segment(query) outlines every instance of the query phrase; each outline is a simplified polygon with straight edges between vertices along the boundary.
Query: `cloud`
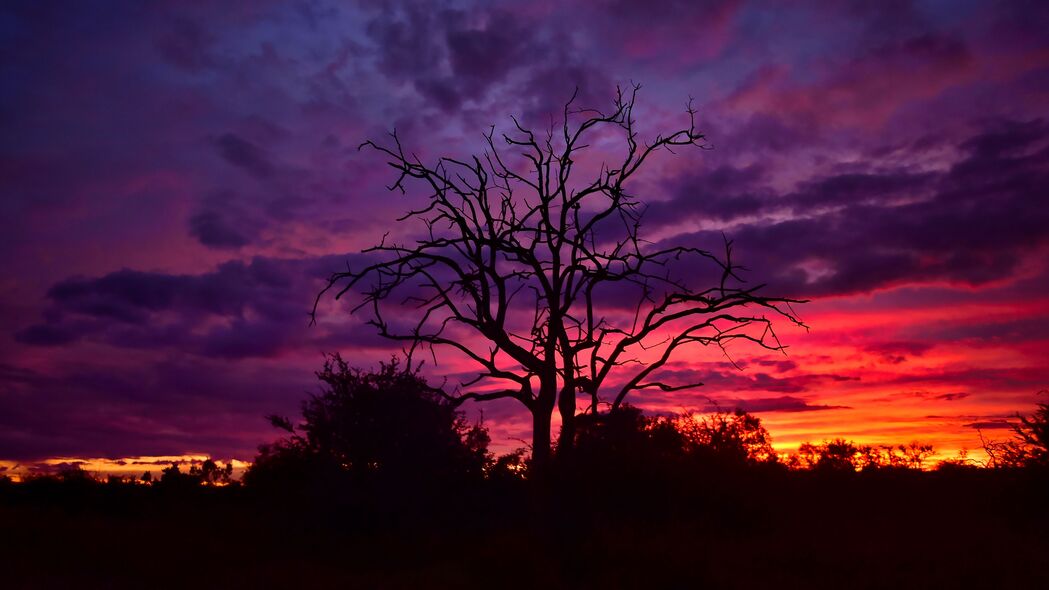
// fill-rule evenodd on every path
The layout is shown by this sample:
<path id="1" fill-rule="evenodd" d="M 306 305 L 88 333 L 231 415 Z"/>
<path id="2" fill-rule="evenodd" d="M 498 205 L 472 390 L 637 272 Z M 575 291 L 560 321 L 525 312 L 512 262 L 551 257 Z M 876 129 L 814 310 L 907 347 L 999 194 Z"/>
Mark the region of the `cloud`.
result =
<path id="1" fill-rule="evenodd" d="M 375 339 L 356 337 L 351 331 L 332 333 L 323 328 L 308 331 L 308 312 L 325 276 L 356 256 L 333 256 L 316 259 L 276 259 L 257 257 L 247 263 L 236 261 L 220 265 L 215 271 L 194 275 L 182 275 L 123 270 L 94 278 L 69 278 L 54 285 L 47 293 L 50 302 L 45 322 L 27 327 L 16 334 L 16 340 L 29 345 L 56 346 L 82 340 L 102 342 L 113 346 L 140 349 L 172 349 L 212 357 L 226 358 L 269 357 L 316 340 L 335 348 L 357 342 L 377 343 Z"/>
<path id="2" fill-rule="evenodd" d="M 59 325 L 37 324 L 20 331 L 15 334 L 15 339 L 20 342 L 31 345 L 38 346 L 60 346 L 74 342 L 80 338 L 74 331 Z"/>
<path id="3" fill-rule="evenodd" d="M 226 218 L 216 211 L 202 211 L 193 215 L 189 221 L 190 233 L 206 246 L 219 249 L 238 249 L 249 243 L 249 239 L 230 223 Z"/>
<path id="4" fill-rule="evenodd" d="M 885 362 L 893 364 L 899 364 L 905 361 L 911 356 L 921 356 L 930 350 L 935 344 L 927 342 L 905 341 L 883 341 L 881 342 L 872 342 L 863 346 L 863 350 L 880 357 Z"/>
<path id="5" fill-rule="evenodd" d="M 969 391 L 992 392 L 1033 392 L 1044 386 L 1046 377 L 1041 367 L 1018 364 L 1016 366 L 957 368 L 949 366 L 933 370 L 918 372 L 901 372 L 882 382 L 887 385 L 911 385 L 931 383 L 963 388 Z"/>
<path id="6" fill-rule="evenodd" d="M 1012 429 L 1014 424 L 1004 419 L 997 419 L 995 420 L 989 420 L 973 422 L 964 424 L 965 427 L 982 430 L 1003 429 Z"/>
<path id="7" fill-rule="evenodd" d="M 274 166 L 261 148 L 233 133 L 225 133 L 216 140 L 216 146 L 221 157 L 232 165 L 242 169 L 254 177 L 262 179 L 270 177 L 274 170 Z"/>
<path id="8" fill-rule="evenodd" d="M 897 393 L 875 399 L 876 402 L 891 402 L 906 398 L 926 400 L 951 401 L 958 401 L 968 398 L 972 394 L 965 392 L 957 392 L 941 393 L 926 391 L 911 391 L 909 392 Z"/>
<path id="9" fill-rule="evenodd" d="M 775 412 L 804 412 L 843 409 L 853 409 L 848 406 L 838 405 L 812 404 L 801 398 L 790 396 L 781 396 L 779 397 L 744 399 L 740 398 L 723 398 L 709 404 L 704 408 L 705 412 L 733 409 L 737 408 L 750 413 Z"/>
<path id="10" fill-rule="evenodd" d="M 291 413 L 310 383 L 308 371 L 264 367 L 257 372 L 233 371 L 221 362 L 198 362 L 182 360 L 157 360 L 139 364 L 126 360 L 118 365 L 119 370 L 108 369 L 95 359 L 89 364 L 71 361 L 44 372 L 20 369 L 20 376 L 14 380 L 0 370 L 0 443 L 5 459 L 38 460 L 50 457 L 124 457 L 140 451 L 150 455 L 175 455 L 191 449 L 224 449 L 228 454 L 250 459 L 257 444 L 273 435 L 262 416 L 275 411 Z"/>
<path id="11" fill-rule="evenodd" d="M 775 195 L 763 186 L 766 171 L 758 165 L 742 167 L 723 165 L 709 171 L 689 173 L 678 177 L 667 183 L 667 188 L 672 195 L 671 200 L 653 203 L 646 209 L 644 218 L 647 223 L 658 225 L 684 222 L 692 218 L 725 221 L 766 213 L 777 207 Z"/>
<path id="12" fill-rule="evenodd" d="M 842 126 L 846 127 L 879 128 L 908 101 L 929 99 L 955 85 L 965 83 L 978 73 L 971 52 L 964 39 L 938 32 L 923 32 L 915 35 L 889 39 L 864 48 L 846 60 L 833 56 L 797 72 L 784 65 L 767 66 L 759 69 L 734 91 L 726 101 L 726 108 L 746 112 L 781 113 L 819 127 Z"/>
<path id="13" fill-rule="evenodd" d="M 643 4 L 626 0 L 584 2 L 579 20 L 595 23 L 589 27 L 583 27 L 583 33 L 589 35 L 589 41 L 604 54 L 619 60 L 638 62 L 669 72 L 674 72 L 703 63 L 720 55 L 732 39 L 736 21 L 744 5 L 739 0 L 659 0 Z"/>
<path id="14" fill-rule="evenodd" d="M 468 102 L 477 105 L 484 104 L 493 86 L 505 80 L 518 70 L 534 66 L 549 54 L 549 47 L 534 40 L 535 29 L 523 15 L 509 13 L 496 8 L 487 8 L 471 11 L 443 7 L 435 9 L 429 2 L 411 2 L 380 11 L 369 19 L 366 30 L 376 49 L 378 70 L 391 80 L 409 83 L 430 104 L 446 112 L 458 111 Z"/>
<path id="15" fill-rule="evenodd" d="M 965 341 L 985 344 L 1034 342 L 1043 341 L 1049 333 L 1049 317 L 1022 317 L 1014 318 L 1011 314 L 1003 318 L 989 318 L 979 321 L 936 326 L 926 331 L 927 337 L 938 340 L 951 341 Z M 1030 315 L 1018 310 L 1017 315 Z M 1037 309 L 1031 311 L 1038 313 Z"/>
<path id="16" fill-rule="evenodd" d="M 666 368 L 654 373 L 651 380 L 668 383 L 703 383 L 703 392 L 709 391 L 713 394 L 742 391 L 759 391 L 789 394 L 811 391 L 815 388 L 824 388 L 828 385 L 860 381 L 857 376 L 828 373 L 805 373 L 783 374 L 787 369 L 783 366 L 770 365 L 776 368 L 780 375 L 736 369 L 727 363 L 713 363 L 697 364 L 694 368 L 680 362 L 672 368 Z"/>
<path id="17" fill-rule="evenodd" d="M 774 369 L 774 371 L 782 373 L 792 371 L 799 368 L 799 364 L 792 360 L 781 360 L 755 359 L 753 363 L 763 367 L 769 367 Z"/>
<path id="18" fill-rule="evenodd" d="M 215 59 L 210 52 L 216 38 L 197 22 L 187 18 L 175 18 L 170 25 L 170 30 L 158 37 L 155 42 L 155 47 L 159 55 L 167 62 L 179 68 L 192 72 L 214 65 Z"/>
<path id="19" fill-rule="evenodd" d="M 994 122 L 962 143 L 960 158 L 941 172 L 872 171 L 810 179 L 797 191 L 775 194 L 768 189 L 753 188 L 759 177 L 753 172 L 718 169 L 703 178 L 684 177 L 674 201 L 655 209 L 654 222 L 668 224 L 674 215 L 704 213 L 714 218 L 733 219 L 749 214 L 781 212 L 782 219 L 743 220 L 728 231 L 737 248 L 736 260 L 780 292 L 795 296 L 851 295 L 910 284 L 953 283 L 979 287 L 1014 277 L 1021 262 L 1034 256 L 1049 243 L 1049 210 L 1044 205 L 1044 187 L 1049 179 L 1049 126 L 1044 120 Z M 721 232 L 702 231 L 672 238 L 717 252 Z M 718 189 L 723 178 L 735 178 L 744 188 L 736 194 L 728 188 L 702 205 L 695 203 Z"/>

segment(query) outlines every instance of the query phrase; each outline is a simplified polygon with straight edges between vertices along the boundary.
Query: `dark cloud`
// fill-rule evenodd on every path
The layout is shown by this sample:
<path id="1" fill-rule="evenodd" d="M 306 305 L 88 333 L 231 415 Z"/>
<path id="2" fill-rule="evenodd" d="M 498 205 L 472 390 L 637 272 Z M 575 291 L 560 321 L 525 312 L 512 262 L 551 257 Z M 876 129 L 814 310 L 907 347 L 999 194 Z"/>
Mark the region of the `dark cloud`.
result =
<path id="1" fill-rule="evenodd" d="M 179 68 L 189 71 L 196 71 L 214 64 L 214 57 L 210 54 L 211 45 L 215 42 L 215 37 L 207 31 L 198 23 L 186 18 L 175 18 L 172 23 L 169 30 L 157 38 L 155 45 L 158 54 L 167 62 Z"/>
<path id="2" fill-rule="evenodd" d="M 938 176 L 931 173 L 911 173 L 901 170 L 891 170 L 883 172 L 849 173 L 836 175 L 810 182 L 798 192 L 787 197 L 793 210 L 803 212 L 824 207 L 854 207 L 867 204 L 873 204 L 877 206 L 889 206 L 899 199 L 912 199 L 922 196 Z"/>
<path id="3" fill-rule="evenodd" d="M 803 412 L 842 409 L 852 409 L 848 406 L 817 404 L 812 404 L 801 398 L 790 396 L 779 396 L 781 397 L 744 399 L 740 398 L 732 399 L 727 398 L 719 399 L 705 407 L 703 411 L 708 412 L 721 410 L 740 409 L 750 413 L 773 412 Z"/>
<path id="4" fill-rule="evenodd" d="M 760 391 L 790 394 L 811 391 L 817 388 L 824 388 L 830 384 L 859 381 L 859 377 L 848 375 L 821 373 L 802 373 L 790 375 L 772 375 L 768 373 L 751 371 L 746 369 L 737 369 L 726 363 L 720 365 L 711 363 L 707 368 L 699 369 L 678 367 L 665 369 L 654 373 L 652 380 L 668 383 L 704 383 L 703 392 L 710 391 L 715 395 L 731 391 Z"/>
<path id="5" fill-rule="evenodd" d="M 408 80 L 422 77 L 427 73 L 438 69 L 444 56 L 443 33 L 458 16 L 455 12 L 444 9 L 431 10 L 422 2 L 413 2 L 381 9 L 367 24 L 366 29 L 368 35 L 374 42 L 378 51 L 378 66 L 381 72 L 392 78 Z"/>
<path id="6" fill-rule="evenodd" d="M 219 249 L 237 249 L 249 244 L 249 239 L 234 226 L 226 218 L 216 211 L 202 211 L 193 215 L 189 221 L 190 233 L 206 246 Z"/>
<path id="7" fill-rule="evenodd" d="M 273 229 L 281 223 L 295 218 L 301 211 L 296 210 L 309 208 L 299 200 L 282 197 L 282 192 L 279 188 L 271 193 L 255 194 L 252 198 L 233 190 L 219 190 L 210 192 L 200 201 L 199 209 L 188 218 L 189 233 L 206 247 L 218 250 L 237 250 L 256 242 L 261 232 L 267 229 Z"/>
<path id="8" fill-rule="evenodd" d="M 457 111 L 467 102 L 477 105 L 484 104 L 492 87 L 505 80 L 516 71 L 543 62 L 549 52 L 549 47 L 534 40 L 536 28 L 529 25 L 525 16 L 502 11 L 497 8 L 472 12 L 450 8 L 436 8 L 428 2 L 412 2 L 379 12 L 368 22 L 367 31 L 378 54 L 378 69 L 391 80 L 409 82 L 427 102 L 446 112 Z"/>
<path id="9" fill-rule="evenodd" d="M 294 260 L 255 258 L 250 263 L 228 262 L 212 272 L 198 275 L 179 275 L 123 270 L 96 278 L 75 278 L 62 281 L 47 291 L 51 306 L 47 312 L 47 322 L 30 326 L 17 333 L 16 338 L 26 345 L 55 346 L 83 339 L 103 342 L 114 346 L 141 349 L 174 349 L 219 358 L 269 357 L 315 339 L 336 349 L 354 342 L 377 342 L 348 333 L 334 335 L 320 328 L 308 333 L 308 312 L 325 276 L 354 257 L 331 256 L 318 259 Z"/>
<path id="10" fill-rule="evenodd" d="M 697 184 L 708 183 L 723 192 L 701 205 L 695 177 L 682 180 L 680 196 L 657 209 L 654 221 L 664 223 L 692 212 L 709 210 L 709 217 L 727 219 L 755 212 L 791 211 L 793 216 L 782 221 L 745 222 L 729 232 L 738 249 L 737 260 L 781 291 L 798 297 L 860 293 L 894 286 L 949 281 L 978 287 L 1013 276 L 1019 263 L 1049 242 L 1049 208 L 1045 208 L 1045 186 L 1049 186 L 1049 126 L 1042 120 L 996 123 L 962 143 L 962 156 L 951 168 L 939 173 L 913 173 L 896 170 L 840 175 L 809 181 L 799 192 L 755 197 L 756 191 L 746 191 L 753 175 L 719 169 Z M 720 232 L 700 232 L 684 239 L 714 252 L 722 238 Z M 740 193 L 720 186 L 721 179 L 735 177 L 744 188 Z"/>
<path id="11" fill-rule="evenodd" d="M 262 416 L 274 411 L 293 412 L 309 383 L 309 372 L 268 369 L 259 374 L 231 372 L 227 366 L 212 362 L 157 361 L 140 365 L 123 363 L 119 372 L 73 362 L 44 373 L 22 369 L 19 378 L 12 380 L 6 372 L 0 372 L 0 446 L 6 459 L 30 461 L 59 456 L 124 457 L 131 455 L 171 455 L 221 449 L 229 456 L 249 459 L 258 443 L 273 437 Z"/>
<path id="12" fill-rule="evenodd" d="M 881 402 L 891 402 L 906 398 L 927 400 L 950 401 L 958 401 L 970 397 L 971 394 L 964 392 L 939 393 L 926 391 L 911 391 L 909 392 L 899 393 L 875 399 L 874 401 Z"/>
<path id="13" fill-rule="evenodd" d="M 547 128 L 552 120 L 562 115 L 565 103 L 575 94 L 574 106 L 608 111 L 617 84 L 599 64 L 587 63 L 577 56 L 562 49 L 554 53 L 547 63 L 529 69 L 525 80 L 514 88 L 515 100 L 520 106 L 521 122 L 537 129 Z"/>
<path id="14" fill-rule="evenodd" d="M 216 146 L 222 158 L 231 164 L 244 170 L 253 176 L 262 179 L 267 178 L 274 172 L 274 167 L 262 149 L 250 142 L 232 133 L 225 133 L 216 140 Z"/>
<path id="15" fill-rule="evenodd" d="M 788 372 L 800 368 L 797 362 L 790 360 L 778 360 L 758 359 L 753 361 L 753 363 L 763 367 L 771 367 L 777 372 Z"/>
<path id="16" fill-rule="evenodd" d="M 481 90 L 493 83 L 501 80 L 514 69 L 533 62 L 537 48 L 532 46 L 533 29 L 529 28 L 520 19 L 505 13 L 497 12 L 490 15 L 485 27 L 450 31 L 446 34 L 449 53 L 452 72 L 458 85 L 465 85 L 470 92 Z M 471 89 L 471 82 L 478 85 Z"/>
<path id="17" fill-rule="evenodd" d="M 15 333 L 15 339 L 20 342 L 31 345 L 38 346 L 59 346 L 71 343 L 79 339 L 79 336 L 74 331 L 62 326 L 43 324 L 34 325 Z"/>
<path id="18" fill-rule="evenodd" d="M 927 383 L 948 384 L 953 387 L 962 387 L 973 392 L 1034 392 L 1044 387 L 1046 377 L 1042 368 L 1037 366 L 1021 366 L 994 368 L 977 367 L 966 369 L 947 369 L 917 373 L 900 373 L 884 382 L 889 385 L 897 385 L 920 386 Z"/>
<path id="19" fill-rule="evenodd" d="M 937 326 L 926 330 L 926 337 L 938 340 L 953 341 L 968 341 L 988 344 L 1003 343 L 1018 343 L 1044 340 L 1049 332 L 1049 317 L 1025 317 L 1017 318 L 990 319 L 973 323 L 967 323 Z"/>
<path id="20" fill-rule="evenodd" d="M 964 426 L 970 428 L 982 430 L 1005 429 L 1012 429 L 1015 425 L 1007 420 L 1002 419 L 1000 420 L 989 420 L 973 422 L 965 424 Z"/>
<path id="21" fill-rule="evenodd" d="M 673 196 L 671 200 L 653 203 L 645 211 L 645 220 L 650 223 L 660 225 L 685 222 L 697 218 L 724 221 L 770 212 L 777 207 L 775 195 L 763 187 L 764 171 L 759 165 L 738 168 L 727 164 L 706 172 L 690 174 L 674 179 L 673 186 L 667 187 Z"/>
<path id="22" fill-rule="evenodd" d="M 920 356 L 924 354 L 935 345 L 928 342 L 906 341 L 889 341 L 887 342 L 873 342 L 865 345 L 863 349 L 867 352 L 877 355 L 884 361 L 894 364 L 898 364 L 906 361 L 909 356 Z"/>

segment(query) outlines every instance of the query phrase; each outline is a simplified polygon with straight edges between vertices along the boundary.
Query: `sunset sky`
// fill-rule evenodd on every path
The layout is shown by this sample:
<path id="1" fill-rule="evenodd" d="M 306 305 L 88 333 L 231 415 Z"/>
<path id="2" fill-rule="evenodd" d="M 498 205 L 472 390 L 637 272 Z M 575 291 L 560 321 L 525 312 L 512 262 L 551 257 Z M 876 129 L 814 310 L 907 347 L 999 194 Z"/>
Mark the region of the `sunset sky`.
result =
<path id="1" fill-rule="evenodd" d="M 643 232 L 656 239 L 699 244 L 726 233 L 750 278 L 779 293 L 812 300 L 796 309 L 812 330 L 781 329 L 787 356 L 736 348 L 738 370 L 718 355 L 683 356 L 668 372 L 679 379 L 705 381 L 699 391 L 634 396 L 633 402 L 654 412 L 740 407 L 759 413 L 780 449 L 839 436 L 866 443 L 929 441 L 944 455 L 981 446 L 978 436 L 1005 438 L 1010 415 L 1031 410 L 1049 379 L 1049 3 L 1038 1 L 747 2 L 743 1 L 271 2 L 259 0 L 210 6 L 189 2 L 4 2 L 0 23 L 0 466 L 62 460 L 201 455 L 250 461 L 258 445 L 276 437 L 264 414 L 294 414 L 326 352 L 338 351 L 360 367 L 374 366 L 394 351 L 341 304 L 324 304 L 320 324 L 309 328 L 307 314 L 324 277 L 365 246 L 413 228 L 395 223 L 408 201 L 383 187 L 394 179 L 379 157 L 355 147 L 396 127 L 405 145 L 425 158 L 476 153 L 488 125 L 507 126 L 510 114 L 543 128 L 578 86 L 582 106 L 608 107 L 616 84 L 640 83 L 638 119 L 642 134 L 678 127 L 689 95 L 713 150 L 661 155 L 634 189 L 649 205 Z M 527 417 L 510 402 L 484 407 L 498 450 L 530 437 Z M 425 367 L 435 378 L 459 371 L 454 358 Z"/>

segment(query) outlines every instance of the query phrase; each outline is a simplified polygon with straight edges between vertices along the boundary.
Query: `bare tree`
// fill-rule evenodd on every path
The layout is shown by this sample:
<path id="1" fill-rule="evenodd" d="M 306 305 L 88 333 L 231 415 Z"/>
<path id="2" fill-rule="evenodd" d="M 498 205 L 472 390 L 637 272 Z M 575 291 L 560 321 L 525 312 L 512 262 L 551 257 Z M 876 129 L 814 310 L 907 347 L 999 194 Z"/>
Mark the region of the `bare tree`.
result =
<path id="1" fill-rule="evenodd" d="M 337 299 L 352 291 L 363 298 L 352 310 L 368 314 L 368 321 L 385 338 L 404 342 L 409 357 L 420 347 L 453 349 L 473 362 L 478 374 L 445 393 L 457 403 L 513 398 L 529 410 L 533 425 L 533 461 L 541 467 L 551 454 L 551 422 L 555 404 L 561 417 L 560 447 L 566 451 L 573 441 L 578 395 L 590 404 L 582 412 L 619 408 L 629 393 L 650 388 L 670 392 L 700 386 L 695 382 L 665 382 L 659 373 L 686 345 L 725 347 L 730 341 L 745 340 L 769 350 L 783 351 L 768 315 L 804 326 L 789 306 L 798 300 L 762 295 L 762 285 L 746 285 L 731 257 L 731 243 L 726 240 L 721 256 L 692 246 L 652 243 L 639 235 L 645 205 L 628 189 L 640 170 L 656 152 L 706 146 L 694 123 L 696 112 L 689 101 L 686 126 L 643 143 L 638 137 L 633 114 L 638 85 L 625 91 L 618 88 L 610 111 L 574 108 L 575 95 L 564 107 L 561 119 L 540 136 L 512 117 L 514 130 L 497 136 L 493 127 L 484 136 L 487 146 L 483 154 L 463 160 L 444 156 L 429 165 L 403 147 L 395 131 L 386 144 L 367 141 L 359 147 L 378 150 L 398 174 L 390 190 L 404 193 L 408 182 L 415 181 L 428 191 L 425 204 L 398 219 L 422 222 L 421 238 L 410 243 L 384 239 L 364 252 L 376 260 L 359 269 L 333 273 L 317 301 L 331 290 Z M 613 163 L 601 162 L 583 174 L 586 147 L 611 136 L 620 138 L 622 154 Z"/>

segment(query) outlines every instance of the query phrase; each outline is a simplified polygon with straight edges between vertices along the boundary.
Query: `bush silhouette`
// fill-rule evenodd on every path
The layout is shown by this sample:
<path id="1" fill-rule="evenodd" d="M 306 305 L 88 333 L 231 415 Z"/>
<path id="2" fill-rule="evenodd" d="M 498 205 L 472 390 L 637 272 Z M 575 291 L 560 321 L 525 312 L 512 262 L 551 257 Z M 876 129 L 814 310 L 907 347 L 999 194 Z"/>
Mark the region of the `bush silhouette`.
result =
<path id="1" fill-rule="evenodd" d="M 799 446 L 797 453 L 790 458 L 790 466 L 797 469 L 809 469 L 824 472 L 854 472 L 868 458 L 863 454 L 864 449 L 845 439 L 839 438 L 829 441 L 825 441 L 821 444 L 803 443 Z"/>
<path id="2" fill-rule="evenodd" d="M 692 413 L 677 417 L 676 426 L 685 438 L 689 447 L 692 452 L 721 463 L 735 464 L 765 462 L 776 462 L 778 458 L 771 444 L 771 436 L 758 417 L 737 408 L 732 412 L 719 411 L 705 416 L 698 416 Z"/>
<path id="3" fill-rule="evenodd" d="M 1028 466 L 1045 468 L 1049 467 L 1049 402 L 1039 402 L 1035 412 L 1030 416 L 1020 416 L 1020 422 L 1015 428 L 1016 440 L 1023 449 L 1021 463 Z M 1041 394 L 1049 395 L 1049 391 L 1042 391 Z"/>
<path id="4" fill-rule="evenodd" d="M 624 404 L 608 413 L 580 415 L 571 460 L 574 464 L 600 465 L 607 471 L 629 471 L 661 469 L 665 473 L 693 471 L 697 469 L 717 469 L 763 463 L 776 463 L 778 458 L 771 444 L 771 437 L 758 418 L 740 409 L 704 415 L 689 413 L 666 416 L 645 416 L 640 409 L 628 404 Z M 566 458 L 558 456 L 563 464 Z"/>
<path id="5" fill-rule="evenodd" d="M 417 371 L 402 366 L 396 358 L 380 365 L 379 371 L 367 372 L 351 367 L 337 354 L 326 357 L 323 369 L 316 374 L 323 385 L 321 393 L 310 396 L 302 405 L 302 423 L 295 425 L 287 418 L 270 416 L 270 421 L 291 435 L 260 448 L 260 453 L 246 475 L 246 483 L 271 483 L 319 477 L 346 477 L 357 482 L 457 482 L 480 479 L 490 460 L 488 433 L 482 425 L 469 423 L 445 398 L 440 390 L 429 386 Z"/>
<path id="6" fill-rule="evenodd" d="M 1032 467 L 1039 468 L 1049 468 L 1049 403 L 1041 402 L 1037 404 L 1035 412 L 1031 416 L 1015 415 L 1019 422 L 1013 425 L 1014 438 L 1006 441 L 983 441 L 983 447 L 989 458 L 989 463 L 991 467 L 1012 468 Z M 1049 390 L 1039 391 L 1039 395 L 1049 395 Z"/>

